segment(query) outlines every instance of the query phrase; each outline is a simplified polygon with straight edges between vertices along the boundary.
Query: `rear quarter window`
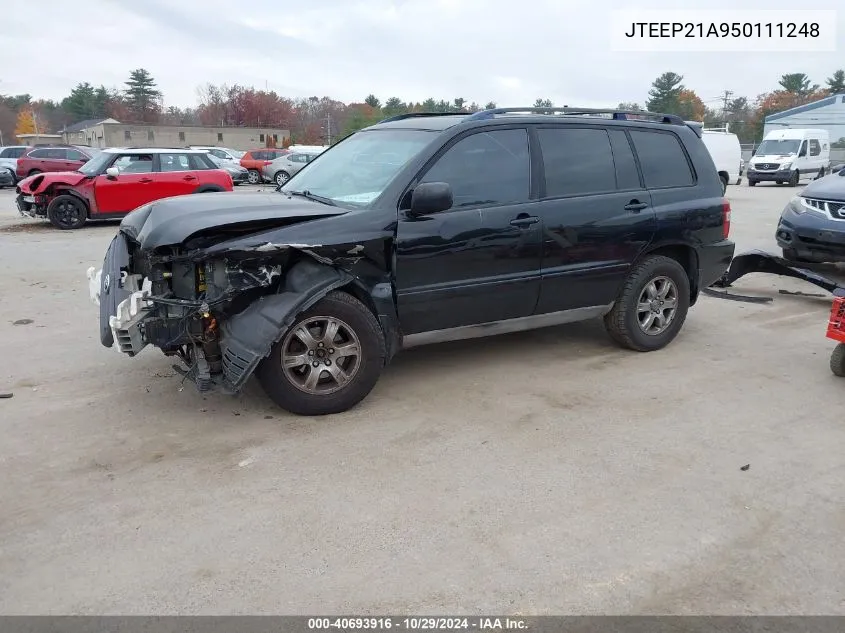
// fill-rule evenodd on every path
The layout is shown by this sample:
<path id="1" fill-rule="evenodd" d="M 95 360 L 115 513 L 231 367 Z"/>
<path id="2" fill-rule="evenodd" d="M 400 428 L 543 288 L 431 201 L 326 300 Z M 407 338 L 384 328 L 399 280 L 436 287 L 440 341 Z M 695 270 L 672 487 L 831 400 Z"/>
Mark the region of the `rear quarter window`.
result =
<path id="1" fill-rule="evenodd" d="M 658 131 L 631 130 L 630 133 L 642 171 L 646 187 L 651 189 L 681 187 L 691 186 L 695 184 L 695 179 L 685 151 L 682 146 L 680 140 L 674 133 Z"/>
<path id="2" fill-rule="evenodd" d="M 26 155 L 27 158 L 40 159 L 46 158 L 48 155 L 48 150 L 44 149 L 35 149 L 31 151 Z"/>

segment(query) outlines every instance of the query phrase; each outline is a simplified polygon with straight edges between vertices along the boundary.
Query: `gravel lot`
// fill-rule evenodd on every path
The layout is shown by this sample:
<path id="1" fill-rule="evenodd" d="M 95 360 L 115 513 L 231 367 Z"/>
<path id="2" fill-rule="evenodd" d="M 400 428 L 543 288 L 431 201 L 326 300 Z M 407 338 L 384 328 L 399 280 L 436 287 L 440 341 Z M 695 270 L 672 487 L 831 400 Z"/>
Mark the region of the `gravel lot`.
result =
<path id="1" fill-rule="evenodd" d="M 299 419 L 275 409 L 254 383 L 239 398 L 198 394 L 190 384 L 181 392 L 169 360 L 152 349 L 133 360 L 101 347 L 97 338 L 97 311 L 88 301 L 85 269 L 100 262 L 115 224 L 64 232 L 17 217 L 9 189 L 0 193 L 0 391 L 15 392 L 0 404 L 0 606 L 2 614 L 423 613 L 845 614 L 845 424 L 845 384 L 827 369 L 833 343 L 824 337 L 830 299 L 779 295 L 778 288 L 822 292 L 798 281 L 755 274 L 737 282 L 737 292 L 774 296 L 767 306 L 702 297 L 677 341 L 660 353 L 623 352 L 608 341 L 597 322 L 408 351 L 396 359 L 367 401 L 350 413 L 319 419 Z M 774 249 L 773 231 L 781 208 L 794 191 L 786 187 L 729 187 L 737 249 Z"/>

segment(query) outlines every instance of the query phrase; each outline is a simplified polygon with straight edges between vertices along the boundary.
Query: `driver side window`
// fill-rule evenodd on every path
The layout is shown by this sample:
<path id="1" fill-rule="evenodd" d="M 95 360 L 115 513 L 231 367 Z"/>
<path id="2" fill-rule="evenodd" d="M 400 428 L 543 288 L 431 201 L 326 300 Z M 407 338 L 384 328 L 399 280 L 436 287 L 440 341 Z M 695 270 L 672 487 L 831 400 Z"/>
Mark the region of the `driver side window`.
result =
<path id="1" fill-rule="evenodd" d="M 421 179 L 421 183 L 442 182 L 449 183 L 453 190 L 454 208 L 482 205 L 488 206 L 528 201 L 530 192 L 530 169 L 527 131 L 523 129 L 510 129 L 475 133 L 460 140 L 446 151 Z"/>

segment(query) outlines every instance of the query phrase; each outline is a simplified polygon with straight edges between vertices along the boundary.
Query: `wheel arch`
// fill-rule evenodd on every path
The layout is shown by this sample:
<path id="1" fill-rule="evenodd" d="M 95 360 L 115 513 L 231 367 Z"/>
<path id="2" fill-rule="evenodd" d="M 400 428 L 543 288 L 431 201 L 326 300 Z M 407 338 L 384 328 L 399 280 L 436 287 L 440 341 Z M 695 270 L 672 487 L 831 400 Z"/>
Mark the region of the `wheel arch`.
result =
<path id="1" fill-rule="evenodd" d="M 635 263 L 635 265 L 647 257 L 652 256 L 665 256 L 673 259 L 679 263 L 684 269 L 690 282 L 690 307 L 696 303 L 700 291 L 699 284 L 699 260 L 697 250 L 692 246 L 685 243 L 665 243 L 661 244 L 654 244 L 642 252 Z"/>
<path id="2" fill-rule="evenodd" d="M 218 185 L 214 184 L 203 184 L 205 185 L 200 185 L 191 193 L 197 194 L 197 193 L 220 192 L 224 192 L 225 190 L 224 188 Z"/>
<path id="3" fill-rule="evenodd" d="M 47 192 L 50 196 L 50 200 L 48 203 L 48 207 L 57 197 L 64 195 L 72 196 L 83 204 L 86 213 L 86 217 L 90 217 L 91 211 L 91 206 L 87 198 L 72 188 L 62 188 L 62 183 L 56 183 L 49 188 Z"/>

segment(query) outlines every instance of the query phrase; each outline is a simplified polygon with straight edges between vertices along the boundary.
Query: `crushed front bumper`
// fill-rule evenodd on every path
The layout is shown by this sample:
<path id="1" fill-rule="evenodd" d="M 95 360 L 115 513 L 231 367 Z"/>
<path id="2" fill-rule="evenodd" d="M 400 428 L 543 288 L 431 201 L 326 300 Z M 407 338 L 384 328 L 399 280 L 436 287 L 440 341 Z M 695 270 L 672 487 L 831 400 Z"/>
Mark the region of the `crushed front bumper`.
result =
<path id="1" fill-rule="evenodd" d="M 790 277 L 802 280 L 822 288 L 839 297 L 845 297 L 845 286 L 834 280 L 802 267 L 794 262 L 772 254 L 757 250 L 753 250 L 736 256 L 732 260 L 728 269 L 721 278 L 711 285 L 720 288 L 728 288 L 738 279 L 750 273 L 766 273 Z"/>
<path id="2" fill-rule="evenodd" d="M 16 206 L 20 215 L 31 218 L 41 218 L 46 217 L 46 202 L 38 197 L 21 193 L 16 198 Z"/>

